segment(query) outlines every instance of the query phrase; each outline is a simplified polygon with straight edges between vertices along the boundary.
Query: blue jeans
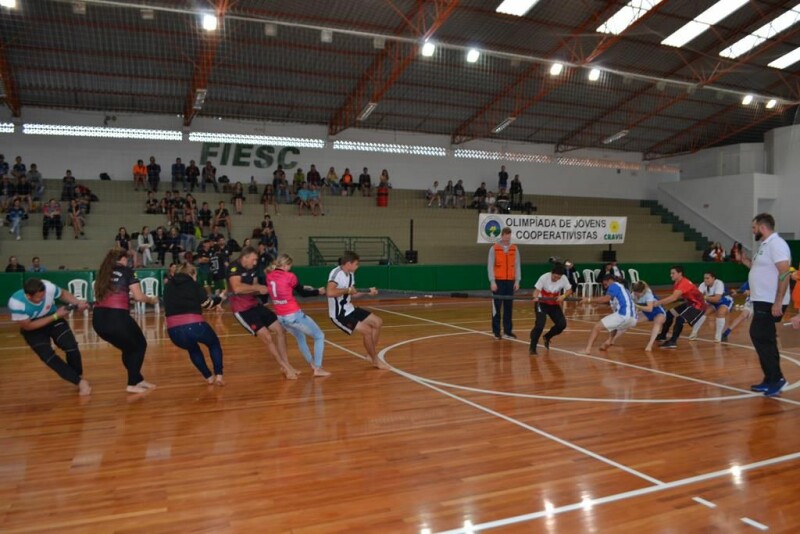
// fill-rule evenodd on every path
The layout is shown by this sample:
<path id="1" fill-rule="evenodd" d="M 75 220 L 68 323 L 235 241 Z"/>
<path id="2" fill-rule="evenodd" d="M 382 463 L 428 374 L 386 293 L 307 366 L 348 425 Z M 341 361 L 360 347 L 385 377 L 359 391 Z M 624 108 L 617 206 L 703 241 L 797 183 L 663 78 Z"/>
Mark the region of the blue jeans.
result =
<path id="1" fill-rule="evenodd" d="M 284 316 L 278 316 L 279 322 L 297 341 L 300 352 L 309 364 L 316 368 L 320 368 L 322 364 L 324 348 L 324 334 L 315 321 L 306 315 L 301 310 L 296 313 Z M 306 339 L 307 334 L 314 339 L 314 355 L 312 359 Z"/>
<path id="2" fill-rule="evenodd" d="M 10 221 L 11 225 L 10 229 L 10 233 L 14 234 L 18 237 L 20 236 L 22 217 L 13 217 Z"/>
<path id="3" fill-rule="evenodd" d="M 223 375 L 223 355 L 221 345 L 216 334 L 209 324 L 205 322 L 200 322 L 169 328 L 168 334 L 173 343 L 180 348 L 188 351 L 191 361 L 206 379 L 213 375 L 206 364 L 203 353 L 199 344 L 204 344 L 209 348 L 209 352 L 214 368 L 214 374 Z"/>

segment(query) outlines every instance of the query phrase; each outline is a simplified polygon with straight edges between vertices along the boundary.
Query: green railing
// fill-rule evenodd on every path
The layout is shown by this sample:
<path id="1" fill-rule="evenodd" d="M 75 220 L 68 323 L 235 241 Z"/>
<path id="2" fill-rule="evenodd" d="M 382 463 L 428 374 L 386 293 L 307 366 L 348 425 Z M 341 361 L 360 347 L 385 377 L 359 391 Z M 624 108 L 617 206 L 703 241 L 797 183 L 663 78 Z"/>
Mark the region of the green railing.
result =
<path id="1" fill-rule="evenodd" d="M 406 264 L 405 256 L 391 239 L 385 236 L 371 237 L 324 236 L 309 236 L 308 255 L 309 265 L 314 266 L 336 265 L 339 259 L 344 251 L 353 251 L 359 255 L 361 263 L 395 264 Z"/>

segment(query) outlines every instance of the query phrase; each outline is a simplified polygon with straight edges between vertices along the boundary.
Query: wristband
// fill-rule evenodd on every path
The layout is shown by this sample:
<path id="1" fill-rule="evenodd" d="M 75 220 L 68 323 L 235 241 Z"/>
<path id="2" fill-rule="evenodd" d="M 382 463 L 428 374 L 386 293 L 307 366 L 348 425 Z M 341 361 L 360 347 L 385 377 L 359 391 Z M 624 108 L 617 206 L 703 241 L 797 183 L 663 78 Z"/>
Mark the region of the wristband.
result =
<path id="1" fill-rule="evenodd" d="M 55 322 L 59 319 L 57 312 L 55 312 L 52 317 L 54 323 Z"/>

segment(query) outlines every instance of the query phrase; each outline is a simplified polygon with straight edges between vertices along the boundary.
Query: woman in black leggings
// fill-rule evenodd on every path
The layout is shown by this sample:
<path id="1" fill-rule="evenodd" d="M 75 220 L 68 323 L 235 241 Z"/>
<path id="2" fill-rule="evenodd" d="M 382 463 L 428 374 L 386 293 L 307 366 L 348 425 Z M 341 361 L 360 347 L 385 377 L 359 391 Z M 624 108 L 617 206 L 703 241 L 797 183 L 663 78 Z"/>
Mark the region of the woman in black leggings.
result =
<path id="1" fill-rule="evenodd" d="M 93 327 L 99 337 L 122 351 L 122 361 L 128 372 L 127 393 L 143 393 L 157 386 L 144 380 L 141 370 L 147 346 L 146 340 L 139 326 L 130 315 L 129 306 L 129 292 L 137 302 L 157 303 L 157 297 L 148 297 L 144 295 L 134 272 L 128 265 L 128 252 L 117 247 L 108 252 L 98 271 L 95 283 L 95 293 L 96 301 L 93 317 Z"/>

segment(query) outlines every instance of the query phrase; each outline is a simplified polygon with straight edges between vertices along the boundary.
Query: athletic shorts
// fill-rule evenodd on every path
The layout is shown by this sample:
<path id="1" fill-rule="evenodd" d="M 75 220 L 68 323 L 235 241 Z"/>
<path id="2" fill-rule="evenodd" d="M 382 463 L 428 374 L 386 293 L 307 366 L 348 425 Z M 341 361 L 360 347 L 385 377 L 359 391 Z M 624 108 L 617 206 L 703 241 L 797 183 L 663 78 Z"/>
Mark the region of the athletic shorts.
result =
<path id="1" fill-rule="evenodd" d="M 263 306 L 259 305 L 244 311 L 234 313 L 234 315 L 241 325 L 249 332 L 255 336 L 261 328 L 267 328 L 277 321 L 277 317 L 275 313 Z"/>
<path id="2" fill-rule="evenodd" d="M 204 272 L 200 270 L 197 270 L 197 283 L 203 287 L 211 287 L 211 276 L 209 272 Z"/>
<path id="3" fill-rule="evenodd" d="M 648 312 L 640 310 L 643 315 L 645 316 L 648 321 L 654 321 L 658 315 L 665 315 L 664 309 L 660 307 L 655 307 L 652 311 Z"/>
<path id="4" fill-rule="evenodd" d="M 211 285 L 211 286 L 213 290 L 226 291 L 227 289 L 227 284 L 225 279 L 215 279 Z"/>
<path id="5" fill-rule="evenodd" d="M 687 323 L 691 326 L 694 326 L 700 318 L 704 316 L 705 309 L 698 309 L 693 307 L 687 303 L 683 303 L 670 310 L 671 313 L 677 317 L 681 317 Z"/>
<path id="6" fill-rule="evenodd" d="M 366 319 L 371 313 L 367 310 L 356 307 L 353 312 L 347 315 L 342 314 L 331 318 L 332 323 L 350 336 L 355 330 L 358 323 Z"/>
<path id="7" fill-rule="evenodd" d="M 734 304 L 733 300 L 730 296 L 726 295 L 721 298 L 719 302 L 715 303 L 707 303 L 711 306 L 716 310 L 723 306 L 727 307 L 728 310 L 732 310 Z"/>
<path id="8" fill-rule="evenodd" d="M 613 313 L 602 318 L 601 322 L 608 331 L 625 331 L 630 328 L 635 327 L 637 323 L 637 318 L 625 316 L 615 313 Z"/>

